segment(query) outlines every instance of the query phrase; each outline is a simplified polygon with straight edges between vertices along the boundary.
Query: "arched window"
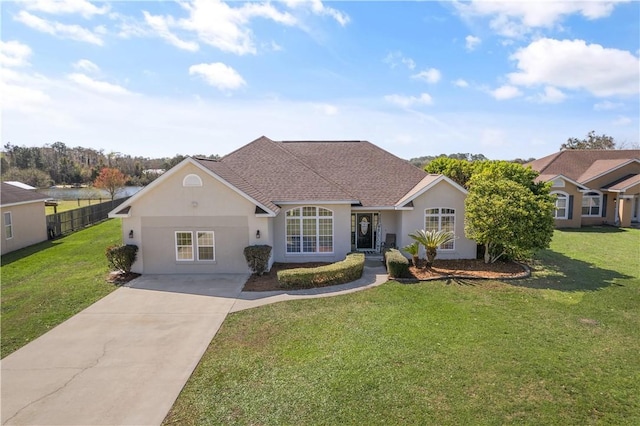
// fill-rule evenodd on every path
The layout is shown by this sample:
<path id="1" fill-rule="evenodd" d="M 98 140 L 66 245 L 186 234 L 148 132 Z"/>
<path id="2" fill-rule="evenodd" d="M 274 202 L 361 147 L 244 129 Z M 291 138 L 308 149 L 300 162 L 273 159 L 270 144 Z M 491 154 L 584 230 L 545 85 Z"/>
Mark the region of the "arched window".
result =
<path id="1" fill-rule="evenodd" d="M 583 194 L 582 205 L 582 216 L 601 216 L 602 200 L 602 193 L 595 191 L 591 191 Z"/>
<path id="2" fill-rule="evenodd" d="M 447 208 L 429 208 L 425 210 L 425 230 L 430 231 L 437 231 L 441 230 L 448 231 L 455 233 L 455 209 Z M 455 241 L 449 241 L 451 242 L 441 245 L 439 248 L 443 250 L 454 250 L 455 246 Z"/>
<path id="3" fill-rule="evenodd" d="M 183 187 L 202 187 L 203 185 L 202 179 L 197 175 L 195 174 L 188 174 L 190 175 L 185 176 L 183 180 Z"/>
<path id="4" fill-rule="evenodd" d="M 320 207 L 306 206 L 304 207 L 298 207 L 287 211 L 285 215 L 286 227 L 286 253 L 333 253 L 333 211 Z"/>
<path id="5" fill-rule="evenodd" d="M 561 192 L 551 192 L 551 195 L 555 195 L 556 197 L 554 215 L 554 219 L 568 219 L 569 207 L 569 197 L 567 193 Z"/>

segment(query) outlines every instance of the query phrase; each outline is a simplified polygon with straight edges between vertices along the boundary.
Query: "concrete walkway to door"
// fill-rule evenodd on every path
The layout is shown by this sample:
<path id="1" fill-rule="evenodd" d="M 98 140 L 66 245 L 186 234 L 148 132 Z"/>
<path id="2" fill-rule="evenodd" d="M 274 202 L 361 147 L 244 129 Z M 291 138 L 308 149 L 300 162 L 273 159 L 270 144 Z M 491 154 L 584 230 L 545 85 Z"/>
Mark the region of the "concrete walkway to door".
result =
<path id="1" fill-rule="evenodd" d="M 44 425 L 157 425 L 161 423 L 234 303 L 248 277 L 243 275 L 195 276 L 143 276 L 131 282 L 131 287 L 120 288 L 42 336 L 1 360 L 1 412 L 2 424 Z"/>

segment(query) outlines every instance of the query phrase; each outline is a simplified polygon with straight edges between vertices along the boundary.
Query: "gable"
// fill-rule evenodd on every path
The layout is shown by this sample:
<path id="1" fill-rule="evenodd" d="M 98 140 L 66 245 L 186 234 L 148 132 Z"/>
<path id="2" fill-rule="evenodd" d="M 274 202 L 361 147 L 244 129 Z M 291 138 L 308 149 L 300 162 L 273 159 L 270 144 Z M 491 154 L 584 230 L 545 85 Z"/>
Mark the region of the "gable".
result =
<path id="1" fill-rule="evenodd" d="M 562 175 L 574 181 L 581 183 L 585 183 L 592 180 L 597 177 L 614 170 L 627 162 L 635 160 L 640 161 L 640 150 L 565 150 L 550 155 L 526 164 L 543 175 Z"/>

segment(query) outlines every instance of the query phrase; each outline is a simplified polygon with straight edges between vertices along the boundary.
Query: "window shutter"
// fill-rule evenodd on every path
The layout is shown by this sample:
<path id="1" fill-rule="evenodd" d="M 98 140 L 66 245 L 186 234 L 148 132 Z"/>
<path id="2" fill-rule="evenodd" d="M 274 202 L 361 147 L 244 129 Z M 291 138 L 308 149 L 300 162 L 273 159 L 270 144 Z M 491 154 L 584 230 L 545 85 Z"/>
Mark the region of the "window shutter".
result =
<path id="1" fill-rule="evenodd" d="M 602 198 L 602 217 L 606 217 L 607 209 L 607 194 L 604 194 Z"/>
<path id="2" fill-rule="evenodd" d="M 569 195 L 568 202 L 568 218 L 570 221 L 573 217 L 573 205 L 574 197 L 573 195 Z"/>

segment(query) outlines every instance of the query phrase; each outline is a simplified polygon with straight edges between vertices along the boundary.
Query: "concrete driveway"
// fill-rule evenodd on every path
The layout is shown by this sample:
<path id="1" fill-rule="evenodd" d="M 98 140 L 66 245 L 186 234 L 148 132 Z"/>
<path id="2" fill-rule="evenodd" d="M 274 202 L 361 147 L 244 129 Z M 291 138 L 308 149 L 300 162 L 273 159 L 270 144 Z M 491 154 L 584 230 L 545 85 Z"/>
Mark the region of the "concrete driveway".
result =
<path id="1" fill-rule="evenodd" d="M 57 425 L 153 425 L 160 424 L 238 297 L 248 276 L 244 275 L 202 276 L 143 276 L 132 282 L 130 287 L 120 288 L 42 336 L 2 360 L 1 371 L 2 399 L 1 414 L 2 424 Z"/>

